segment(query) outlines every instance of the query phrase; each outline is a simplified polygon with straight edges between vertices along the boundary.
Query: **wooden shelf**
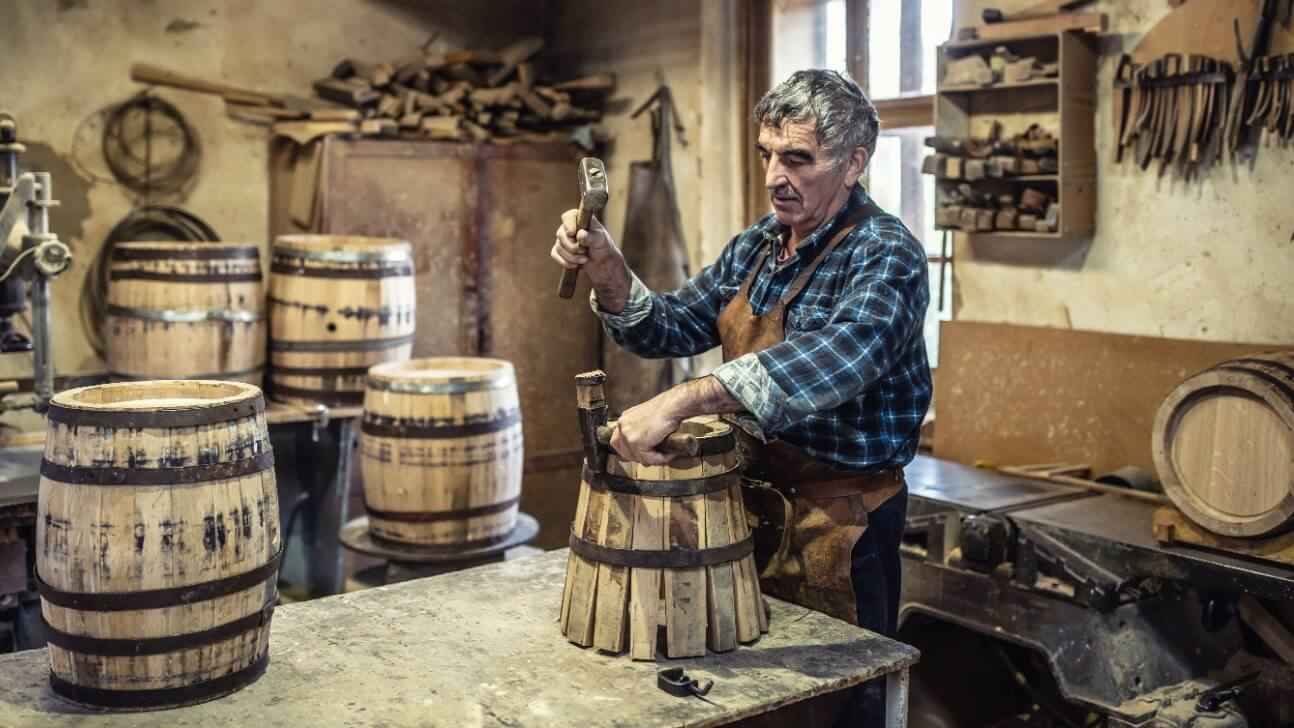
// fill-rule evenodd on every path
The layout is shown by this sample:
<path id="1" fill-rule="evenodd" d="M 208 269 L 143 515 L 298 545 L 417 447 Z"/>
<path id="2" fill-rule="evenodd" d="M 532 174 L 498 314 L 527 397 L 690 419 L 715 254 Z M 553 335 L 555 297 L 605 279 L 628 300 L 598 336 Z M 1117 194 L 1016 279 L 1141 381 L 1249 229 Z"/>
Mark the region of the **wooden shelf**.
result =
<path id="1" fill-rule="evenodd" d="M 942 45 L 945 49 L 956 50 L 984 48 L 991 49 L 1001 45 L 1009 45 L 1024 42 L 1055 39 L 1055 34 L 1047 34 L 1043 35 L 1032 35 L 1015 37 L 1008 40 L 998 39 L 974 39 L 958 41 L 950 41 Z"/>
<path id="2" fill-rule="evenodd" d="M 1095 226 L 1095 176 L 1096 172 L 1095 123 L 1097 48 L 1092 35 L 1067 30 L 1057 34 L 997 41 L 950 42 L 940 46 L 937 74 L 942 80 L 949 60 L 974 55 L 988 56 L 997 46 L 1004 46 L 1020 57 L 1035 57 L 1039 63 L 1057 63 L 1059 76 L 1014 83 L 1001 83 L 984 86 L 940 86 L 935 94 L 936 136 L 955 138 L 985 138 L 996 129 L 1005 137 L 1020 134 L 1036 123 L 1055 135 L 1058 141 L 1058 172 L 988 178 L 969 183 L 985 191 L 1021 190 L 1023 185 L 1043 183 L 1060 205 L 1057 232 L 1045 233 L 1021 230 L 965 232 L 974 237 L 1048 241 L 1079 238 L 1093 234 Z M 942 204 L 948 189 L 936 185 L 936 205 Z"/>
<path id="3" fill-rule="evenodd" d="M 938 89 L 938 94 L 960 94 L 997 91 L 1052 86 L 1059 87 L 1059 78 L 1043 78 L 1041 79 L 1032 79 L 1027 81 L 1011 83 L 998 83 L 985 86 L 960 86 L 942 87 Z"/>

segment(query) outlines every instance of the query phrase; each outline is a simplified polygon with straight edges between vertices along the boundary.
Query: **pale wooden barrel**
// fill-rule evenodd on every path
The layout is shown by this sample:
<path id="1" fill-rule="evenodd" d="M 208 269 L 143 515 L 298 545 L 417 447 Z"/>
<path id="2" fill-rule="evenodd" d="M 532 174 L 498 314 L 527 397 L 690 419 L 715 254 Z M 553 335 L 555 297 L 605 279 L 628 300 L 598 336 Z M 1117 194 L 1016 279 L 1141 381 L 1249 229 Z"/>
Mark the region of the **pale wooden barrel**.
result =
<path id="1" fill-rule="evenodd" d="M 263 377 L 266 354 L 265 300 L 258 247 L 249 244 L 163 241 L 159 242 L 126 242 L 115 245 L 110 262 L 107 304 L 106 357 L 111 376 L 117 380 L 186 379 L 216 379 L 260 383 Z"/>
<path id="2" fill-rule="evenodd" d="M 1294 352 L 1288 351 L 1251 356 L 1224 362 L 1182 382 L 1162 403 L 1154 423 L 1152 447 L 1156 468 L 1167 495 L 1184 514 L 1204 528 L 1225 536 L 1258 537 L 1289 529 L 1294 519 Z"/>
<path id="3" fill-rule="evenodd" d="M 389 363 L 373 367 L 369 372 L 360 439 L 360 452 L 366 505 L 372 536 L 401 543 L 436 546 L 479 544 L 508 537 L 516 524 L 523 469 L 523 433 L 513 364 L 499 359 L 442 357 Z"/>
<path id="4" fill-rule="evenodd" d="M 136 710 L 195 703 L 230 693 L 254 681 L 265 670 L 280 551 L 278 504 L 272 456 L 261 391 L 253 385 L 232 382 L 172 380 L 110 384 L 63 391 L 50 404 L 38 504 L 36 560 L 43 615 L 49 627 L 50 684 L 55 693 L 76 703 L 121 710 Z"/>
<path id="5" fill-rule="evenodd" d="M 649 466 L 621 461 L 611 452 L 603 475 L 591 472 L 586 461 L 569 542 L 570 548 L 560 615 L 561 632 L 573 643 L 613 653 L 629 652 L 633 659 L 656 659 L 658 634 L 664 637 L 665 655 L 670 658 L 703 656 L 707 649 L 721 653 L 758 639 L 768 629 L 754 560 L 752 538 L 740 489 L 740 460 L 731 426 L 718 420 L 688 420 L 678 430 L 697 437 L 701 445 L 699 456 L 678 458 L 663 466 Z"/>
<path id="6" fill-rule="evenodd" d="M 319 235 L 280 236 L 274 244 L 271 268 L 270 307 L 271 396 L 277 400 L 302 404 L 361 405 L 367 371 L 376 364 L 410 358 L 415 327 L 415 287 L 411 245 L 404 241 L 384 238 Z"/>

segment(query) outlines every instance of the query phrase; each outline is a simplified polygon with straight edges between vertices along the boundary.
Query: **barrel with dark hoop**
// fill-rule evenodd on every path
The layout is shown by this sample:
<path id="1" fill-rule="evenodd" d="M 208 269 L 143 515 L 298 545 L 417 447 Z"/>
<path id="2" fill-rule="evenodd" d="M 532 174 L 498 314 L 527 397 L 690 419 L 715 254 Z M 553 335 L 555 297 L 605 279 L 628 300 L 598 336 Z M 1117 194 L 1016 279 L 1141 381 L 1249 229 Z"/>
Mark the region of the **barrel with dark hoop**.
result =
<path id="1" fill-rule="evenodd" d="M 394 239 L 351 236 L 291 235 L 277 238 L 271 259 L 270 322 L 271 396 L 277 400 L 302 404 L 357 405 L 363 403 L 365 374 L 375 364 L 408 359 L 412 351 L 415 322 L 415 293 L 412 249 L 408 242 Z"/>
<path id="2" fill-rule="evenodd" d="M 374 367 L 369 373 L 360 438 L 360 456 L 371 536 L 380 540 L 423 546 L 474 545 L 507 536 L 516 525 L 523 467 L 523 442 L 521 416 L 513 366 L 505 360 L 478 358 L 440 357 L 389 363 Z"/>
<path id="3" fill-rule="evenodd" d="M 700 446 L 697 457 L 678 458 L 663 466 L 647 466 L 619 460 L 613 452 L 607 456 L 606 472 L 598 472 L 586 461 L 569 543 L 570 551 L 560 615 L 562 633 L 573 643 L 613 653 L 629 652 L 634 659 L 690 657 L 735 649 L 738 644 L 756 641 L 768 628 L 753 558 L 753 543 L 741 494 L 741 464 L 730 425 L 715 420 L 689 420 L 678 431 L 698 438 Z M 664 637 L 664 655 L 658 655 L 658 635 Z"/>
<path id="4" fill-rule="evenodd" d="M 37 583 L 48 632 L 51 689 L 63 698 L 84 705 L 115 710 L 143 710 L 195 703 L 228 694 L 255 680 L 265 670 L 281 549 L 274 465 L 260 389 L 248 384 L 224 381 L 166 380 L 109 384 L 66 391 L 54 396 L 49 411 L 37 517 Z"/>
<path id="5" fill-rule="evenodd" d="M 114 246 L 110 263 L 105 344 L 108 367 L 113 381 L 137 381 L 161 379 L 219 379 L 261 384 L 265 370 L 267 324 L 259 249 L 256 245 L 228 243 L 151 241 L 120 243 Z"/>

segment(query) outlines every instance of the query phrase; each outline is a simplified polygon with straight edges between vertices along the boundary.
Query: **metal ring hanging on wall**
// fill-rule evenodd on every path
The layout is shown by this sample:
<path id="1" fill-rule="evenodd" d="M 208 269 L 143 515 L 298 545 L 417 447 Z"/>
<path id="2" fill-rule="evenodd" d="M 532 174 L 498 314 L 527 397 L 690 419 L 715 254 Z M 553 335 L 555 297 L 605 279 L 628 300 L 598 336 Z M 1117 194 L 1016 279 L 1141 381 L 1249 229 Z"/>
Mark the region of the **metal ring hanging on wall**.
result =
<path id="1" fill-rule="evenodd" d="M 163 99 L 144 92 L 110 109 L 105 116 L 102 137 L 102 151 L 106 163 L 115 178 L 123 185 L 146 198 L 158 196 L 185 196 L 197 178 L 202 154 L 200 140 L 195 129 L 175 106 Z M 174 153 L 162 155 L 156 141 L 173 138 L 175 146 Z"/>

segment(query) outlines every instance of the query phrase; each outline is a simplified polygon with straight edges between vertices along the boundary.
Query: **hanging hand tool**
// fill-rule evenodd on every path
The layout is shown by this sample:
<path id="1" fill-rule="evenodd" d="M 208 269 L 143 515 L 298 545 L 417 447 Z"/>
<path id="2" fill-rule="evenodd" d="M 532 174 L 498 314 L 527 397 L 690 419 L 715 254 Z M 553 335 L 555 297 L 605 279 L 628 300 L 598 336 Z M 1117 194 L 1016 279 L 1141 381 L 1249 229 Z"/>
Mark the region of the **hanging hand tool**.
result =
<path id="1" fill-rule="evenodd" d="M 586 157 L 579 164 L 577 178 L 580 197 L 577 219 L 577 232 L 587 230 L 593 217 L 601 214 L 609 198 L 609 189 L 605 167 L 602 161 L 596 158 Z M 572 297 L 578 280 L 579 268 L 563 270 L 558 292 L 561 298 L 568 299 Z M 586 254 L 587 250 L 582 248 L 581 252 Z"/>

